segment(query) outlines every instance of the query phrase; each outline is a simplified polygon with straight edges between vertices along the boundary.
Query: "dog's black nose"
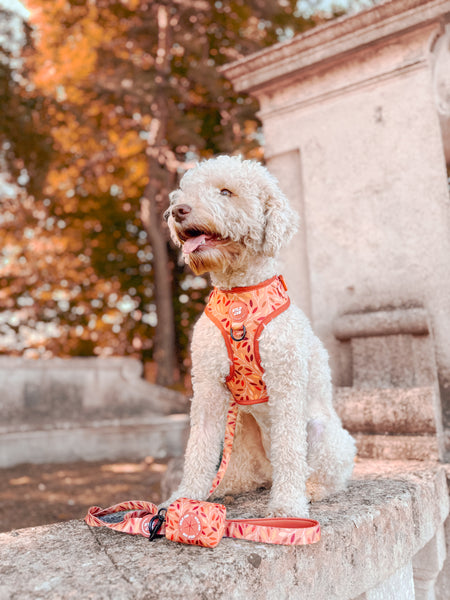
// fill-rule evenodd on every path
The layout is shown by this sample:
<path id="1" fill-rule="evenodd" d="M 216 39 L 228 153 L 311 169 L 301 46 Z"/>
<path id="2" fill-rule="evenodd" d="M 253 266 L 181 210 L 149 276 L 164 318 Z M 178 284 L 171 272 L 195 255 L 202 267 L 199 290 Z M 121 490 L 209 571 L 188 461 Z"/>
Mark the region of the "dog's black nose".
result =
<path id="1" fill-rule="evenodd" d="M 178 222 L 182 222 L 192 210 L 190 206 L 186 204 L 181 204 L 172 208 L 172 212 L 174 219 Z"/>

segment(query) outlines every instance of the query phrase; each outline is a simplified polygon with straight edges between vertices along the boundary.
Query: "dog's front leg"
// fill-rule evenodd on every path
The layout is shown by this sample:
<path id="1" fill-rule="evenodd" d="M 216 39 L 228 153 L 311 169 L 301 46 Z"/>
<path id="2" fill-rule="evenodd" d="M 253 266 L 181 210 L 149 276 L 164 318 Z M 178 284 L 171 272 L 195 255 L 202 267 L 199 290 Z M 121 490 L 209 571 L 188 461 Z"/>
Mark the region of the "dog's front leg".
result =
<path id="1" fill-rule="evenodd" d="M 273 338 L 266 347 L 261 343 L 261 358 L 265 363 L 265 378 L 269 399 L 270 433 L 270 459 L 272 467 L 272 486 L 268 510 L 269 516 L 308 517 L 308 500 L 306 494 L 306 483 L 310 470 L 307 463 L 307 433 L 306 400 L 308 373 L 307 361 L 286 339 L 284 349 L 273 347 Z M 278 338 L 283 338 L 282 333 Z"/>
<path id="2" fill-rule="evenodd" d="M 225 430 L 226 416 L 229 404 L 229 393 L 221 386 L 213 386 L 210 382 L 206 389 L 196 390 L 192 401 L 191 414 L 191 426 L 189 440 L 186 448 L 183 477 L 180 485 L 170 498 L 170 503 L 181 497 L 186 497 L 198 500 L 206 500 L 219 465 Z"/>
<path id="3" fill-rule="evenodd" d="M 306 496 L 306 481 L 309 475 L 309 470 L 307 462 L 307 439 L 304 414 L 296 401 L 298 390 L 286 387 L 284 391 L 277 391 L 273 389 L 270 393 L 271 445 L 270 459 L 272 466 L 272 486 L 268 511 L 271 516 L 307 517 L 309 513 L 308 508 L 308 500 Z"/>
<path id="4" fill-rule="evenodd" d="M 183 477 L 180 485 L 170 498 L 169 503 L 180 497 L 187 497 L 197 500 L 206 500 L 220 462 L 221 452 L 225 433 L 226 417 L 230 403 L 230 394 L 224 383 L 230 367 L 227 351 L 221 335 L 217 328 L 203 315 L 194 329 L 192 345 L 192 377 L 194 393 L 191 406 L 190 421 L 190 434 L 185 455 Z"/>

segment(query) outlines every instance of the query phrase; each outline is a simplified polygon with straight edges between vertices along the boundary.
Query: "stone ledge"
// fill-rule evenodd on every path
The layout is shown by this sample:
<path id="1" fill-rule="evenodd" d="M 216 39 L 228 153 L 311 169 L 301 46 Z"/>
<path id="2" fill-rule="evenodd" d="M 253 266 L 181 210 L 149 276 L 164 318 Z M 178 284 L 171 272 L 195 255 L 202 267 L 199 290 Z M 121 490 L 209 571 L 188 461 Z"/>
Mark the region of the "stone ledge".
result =
<path id="1" fill-rule="evenodd" d="M 331 61 L 346 60 L 351 51 L 377 43 L 380 39 L 385 43 L 392 36 L 411 31 L 411 29 L 425 26 L 431 22 L 439 22 L 448 12 L 448 0 L 392 0 L 350 16 L 345 16 L 312 29 L 296 36 L 289 41 L 279 43 L 226 65 L 220 69 L 223 75 L 232 81 L 235 91 L 250 91 L 270 85 L 281 85 L 281 79 L 301 73 L 305 77 L 305 71 Z"/>
<path id="2" fill-rule="evenodd" d="M 403 334 L 422 335 L 427 335 L 430 331 L 426 309 L 420 308 L 386 310 L 343 315 L 335 319 L 333 326 L 333 332 L 336 338 L 341 341 L 346 341 L 358 337 L 382 336 Z"/>
<path id="3" fill-rule="evenodd" d="M 142 458 L 149 455 L 157 457 L 178 456 L 184 452 L 188 426 L 187 399 L 181 393 L 149 383 L 142 378 L 143 365 L 138 361 L 127 357 L 30 360 L 17 357 L 0 357 L 0 467 L 9 467 L 25 462 L 37 463 L 124 458 Z"/>
<path id="4" fill-rule="evenodd" d="M 444 468 L 433 463 L 357 461 L 354 478 L 347 492 L 332 497 L 328 501 L 314 504 L 310 514 L 322 524 L 322 539 L 318 544 L 304 547 L 285 547 L 225 539 L 213 550 L 174 544 L 162 539 L 152 544 L 145 539 L 105 530 L 89 529 L 81 520 L 0 534 L 0 560 L 2 567 L 0 598 L 17 599 L 95 598 L 146 599 L 169 598 L 177 600 L 229 598 L 238 599 L 313 598 L 317 600 L 354 599 L 373 589 L 382 590 L 402 580 L 404 588 L 395 595 L 397 600 L 410 599 L 412 559 L 433 537 L 448 514 L 448 495 Z M 229 508 L 230 517 L 263 515 L 267 492 L 239 497 Z"/>
<path id="5" fill-rule="evenodd" d="M 124 418 L 150 412 L 167 415 L 187 411 L 187 400 L 182 394 L 173 390 L 149 383 L 143 379 L 143 365 L 137 360 L 126 357 L 100 358 L 42 359 L 34 360 L 17 357 L 0 357 L 0 420 L 5 424 L 33 423 L 38 426 L 45 422 L 61 420 L 77 421 L 104 418 Z"/>
<path id="6" fill-rule="evenodd" d="M 436 434 L 435 401 L 434 397 L 436 392 L 432 385 L 412 388 L 387 388 L 377 389 L 350 387 L 337 387 L 334 398 L 335 407 L 345 427 L 351 432 L 367 433 L 416 434 Z"/>

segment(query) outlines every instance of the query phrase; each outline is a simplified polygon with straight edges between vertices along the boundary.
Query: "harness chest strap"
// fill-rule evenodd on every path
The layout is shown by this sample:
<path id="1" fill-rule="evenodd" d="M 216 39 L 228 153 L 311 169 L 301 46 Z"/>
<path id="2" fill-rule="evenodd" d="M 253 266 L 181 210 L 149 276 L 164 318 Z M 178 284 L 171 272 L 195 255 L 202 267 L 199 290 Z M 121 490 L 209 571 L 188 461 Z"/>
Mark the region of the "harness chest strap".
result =
<path id="1" fill-rule="evenodd" d="M 275 276 L 255 286 L 233 288 L 229 290 L 213 289 L 205 309 L 205 314 L 219 329 L 224 339 L 231 365 L 229 374 L 225 381 L 229 390 L 238 404 L 248 405 L 267 402 L 268 398 L 266 386 L 263 378 L 264 370 L 261 364 L 259 349 L 259 339 L 264 328 L 269 322 L 287 309 L 290 303 L 286 285 L 282 276 Z"/>

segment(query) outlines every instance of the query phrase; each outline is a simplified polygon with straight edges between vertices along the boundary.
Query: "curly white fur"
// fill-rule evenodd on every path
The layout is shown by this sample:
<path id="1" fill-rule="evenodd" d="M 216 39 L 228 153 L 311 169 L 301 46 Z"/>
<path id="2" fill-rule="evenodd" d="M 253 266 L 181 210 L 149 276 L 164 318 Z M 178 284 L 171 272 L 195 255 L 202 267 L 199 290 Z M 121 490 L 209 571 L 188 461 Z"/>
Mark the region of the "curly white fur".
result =
<path id="1" fill-rule="evenodd" d="M 232 494 L 272 485 L 267 515 L 307 517 L 309 500 L 318 500 L 344 488 L 352 472 L 355 453 L 354 441 L 343 428 L 332 404 L 332 387 L 327 353 L 300 309 L 292 305 L 265 327 L 258 343 L 269 399 L 267 403 L 239 407 L 239 417 L 229 468 L 214 495 Z M 275 178 L 259 163 L 237 157 L 221 156 L 201 163 L 187 172 L 181 180 L 180 189 L 170 194 L 171 204 L 166 214 L 173 241 L 184 249 L 185 259 L 195 273 L 210 272 L 213 285 L 223 289 L 257 284 L 276 275 L 276 256 L 280 248 L 288 242 L 298 227 L 298 216 L 290 207 Z M 191 410 L 191 432 L 186 452 L 183 479 L 170 501 L 183 496 L 200 500 L 206 499 L 219 462 L 230 395 L 224 381 L 231 366 L 221 331 L 203 314 L 194 328 L 192 347 L 192 376 L 194 393 Z"/>

